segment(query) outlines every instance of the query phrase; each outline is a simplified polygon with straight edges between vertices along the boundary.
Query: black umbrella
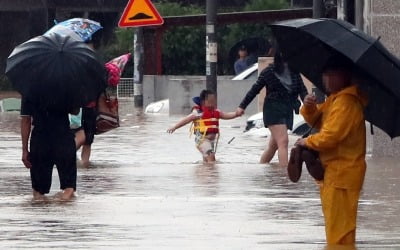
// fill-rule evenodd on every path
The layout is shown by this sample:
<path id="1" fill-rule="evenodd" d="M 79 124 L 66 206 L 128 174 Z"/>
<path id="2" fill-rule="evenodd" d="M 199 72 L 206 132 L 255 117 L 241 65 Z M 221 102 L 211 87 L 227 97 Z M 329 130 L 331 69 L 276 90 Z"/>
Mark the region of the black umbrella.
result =
<path id="1" fill-rule="evenodd" d="M 96 100 L 99 94 L 105 87 L 105 68 L 96 58 L 95 52 L 84 43 L 76 40 L 70 37 L 54 33 L 36 37 L 16 47 L 7 60 L 6 75 L 8 76 L 16 90 L 23 96 L 29 97 L 39 101 L 42 106 L 45 105 L 49 108 L 62 109 L 71 109 L 83 106 L 89 102 Z"/>
<path id="2" fill-rule="evenodd" d="M 282 52 L 283 57 L 287 60 L 290 66 L 300 72 L 311 81 L 319 88 L 324 91 L 322 84 L 322 70 L 328 61 L 334 58 L 342 57 L 344 61 L 351 61 L 356 70 L 362 75 L 363 80 L 360 85 L 368 94 L 369 103 L 365 110 L 366 119 L 383 130 L 392 137 L 400 136 L 400 61 L 393 55 L 376 39 L 366 34 L 347 22 L 334 19 L 294 19 L 296 20 L 285 21 L 272 24 L 270 26 Z"/>

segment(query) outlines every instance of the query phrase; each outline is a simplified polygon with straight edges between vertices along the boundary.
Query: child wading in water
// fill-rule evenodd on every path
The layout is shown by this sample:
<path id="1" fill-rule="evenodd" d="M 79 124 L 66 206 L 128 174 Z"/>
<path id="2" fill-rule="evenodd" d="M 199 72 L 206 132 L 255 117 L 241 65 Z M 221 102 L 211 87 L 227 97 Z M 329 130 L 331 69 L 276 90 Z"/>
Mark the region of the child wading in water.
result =
<path id="1" fill-rule="evenodd" d="M 207 163 L 215 162 L 215 156 L 219 133 L 219 119 L 232 119 L 238 116 L 236 112 L 223 112 L 216 108 L 216 96 L 214 92 L 210 90 L 203 90 L 200 95 L 200 101 L 192 109 L 192 113 L 181 120 L 174 126 L 167 130 L 168 133 L 173 133 L 177 129 L 193 121 L 193 132 L 195 136 L 195 142 L 197 148 L 203 156 L 203 161 Z"/>

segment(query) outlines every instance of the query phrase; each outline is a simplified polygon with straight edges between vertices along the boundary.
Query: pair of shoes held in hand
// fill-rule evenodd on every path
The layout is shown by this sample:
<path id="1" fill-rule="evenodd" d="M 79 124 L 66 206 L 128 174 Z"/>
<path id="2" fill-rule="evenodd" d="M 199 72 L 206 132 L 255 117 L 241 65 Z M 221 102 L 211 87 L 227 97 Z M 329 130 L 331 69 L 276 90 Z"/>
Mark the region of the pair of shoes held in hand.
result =
<path id="1" fill-rule="evenodd" d="M 307 169 L 311 176 L 315 179 L 319 181 L 323 180 L 324 176 L 324 169 L 320 160 L 318 156 L 318 152 L 298 145 L 291 149 L 289 161 L 288 166 L 288 173 L 289 179 L 293 182 L 297 182 L 300 178 L 302 170 L 302 165 L 304 161 Z"/>

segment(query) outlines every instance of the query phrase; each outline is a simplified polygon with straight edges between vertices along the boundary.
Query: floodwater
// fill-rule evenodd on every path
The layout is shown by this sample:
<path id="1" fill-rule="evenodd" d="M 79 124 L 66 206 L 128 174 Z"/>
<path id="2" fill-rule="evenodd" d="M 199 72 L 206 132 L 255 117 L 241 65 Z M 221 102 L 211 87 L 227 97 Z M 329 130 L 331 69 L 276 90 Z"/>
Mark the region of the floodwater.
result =
<path id="1" fill-rule="evenodd" d="M 59 202 L 51 198 L 58 190 L 59 184 L 56 170 L 53 175 L 53 183 L 49 203 L 32 203 L 29 173 L 20 162 L 21 146 L 19 135 L 19 119 L 17 114 L 0 114 L 0 249 L 9 249 L 319 249 L 326 249 L 323 222 L 317 186 L 304 170 L 299 183 L 292 183 L 287 179 L 286 170 L 272 165 L 262 165 L 257 162 L 267 139 L 242 133 L 246 117 L 221 122 L 222 131 L 218 147 L 217 158 L 218 162 L 214 167 L 200 164 L 201 157 L 194 147 L 193 138 L 189 138 L 189 126 L 183 127 L 171 135 L 165 132 L 167 128 L 178 120 L 181 116 L 145 115 L 133 108 L 133 103 L 124 103 L 121 108 L 122 126 L 114 131 L 96 137 L 93 146 L 91 167 L 78 169 L 78 197 L 70 202 Z M 367 175 L 359 207 L 357 249 L 400 249 L 400 165 L 395 159 L 369 159 Z M 296 137 L 291 137 L 292 144 Z"/>

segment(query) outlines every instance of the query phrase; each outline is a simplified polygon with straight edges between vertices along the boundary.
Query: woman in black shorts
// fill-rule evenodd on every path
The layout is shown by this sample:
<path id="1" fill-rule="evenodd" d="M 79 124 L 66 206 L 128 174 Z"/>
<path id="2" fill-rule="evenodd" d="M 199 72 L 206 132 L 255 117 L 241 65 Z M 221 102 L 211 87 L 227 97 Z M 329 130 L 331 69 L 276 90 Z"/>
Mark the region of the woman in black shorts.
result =
<path id="1" fill-rule="evenodd" d="M 278 151 L 279 166 L 288 166 L 288 135 L 287 130 L 292 129 L 293 123 L 293 109 L 297 114 L 301 104 L 298 98 L 300 96 L 302 101 L 307 94 L 307 90 L 299 73 L 292 70 L 283 59 L 279 50 L 276 45 L 273 50 L 274 54 L 274 62 L 261 72 L 256 82 L 247 93 L 237 109 L 238 114 L 242 115 L 245 109 L 260 91 L 265 87 L 266 91 L 263 108 L 263 116 L 264 126 L 270 130 L 271 134 L 269 142 L 260 159 L 260 163 L 269 163 L 272 159 L 276 151 Z"/>

